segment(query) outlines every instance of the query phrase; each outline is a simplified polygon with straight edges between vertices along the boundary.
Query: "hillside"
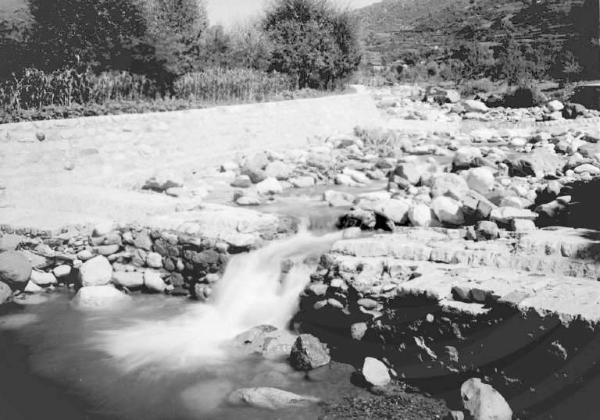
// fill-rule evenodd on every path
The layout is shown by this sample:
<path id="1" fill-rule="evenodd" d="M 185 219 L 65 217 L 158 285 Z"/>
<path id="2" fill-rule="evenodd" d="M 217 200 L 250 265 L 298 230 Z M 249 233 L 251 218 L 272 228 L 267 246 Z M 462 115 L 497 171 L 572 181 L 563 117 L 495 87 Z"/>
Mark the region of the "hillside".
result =
<path id="1" fill-rule="evenodd" d="M 372 53 L 380 54 L 389 60 L 402 51 L 423 49 L 446 45 L 460 39 L 470 39 L 486 42 L 494 42 L 505 33 L 506 28 L 510 28 L 516 38 L 524 42 L 549 42 L 560 45 L 591 22 L 586 22 L 590 16 L 598 16 L 597 12 L 580 13 L 585 2 L 587 7 L 593 7 L 593 1 L 575 0 L 518 1 L 512 0 L 385 0 L 359 10 L 355 12 L 363 24 L 367 49 Z M 588 32 L 596 29 L 590 28 Z"/>

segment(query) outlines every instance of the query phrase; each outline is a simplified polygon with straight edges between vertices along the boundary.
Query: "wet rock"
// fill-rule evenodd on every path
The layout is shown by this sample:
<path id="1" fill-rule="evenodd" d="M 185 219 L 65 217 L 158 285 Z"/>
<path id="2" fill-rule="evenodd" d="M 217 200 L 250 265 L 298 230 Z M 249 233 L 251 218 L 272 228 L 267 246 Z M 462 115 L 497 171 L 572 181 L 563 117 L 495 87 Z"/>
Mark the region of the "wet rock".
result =
<path id="1" fill-rule="evenodd" d="M 290 364 L 295 370 L 306 371 L 311 370 L 328 364 L 330 360 L 329 352 L 326 346 L 320 342 L 318 338 L 308 334 L 302 334 L 297 338 L 292 347 L 290 355 Z"/>
<path id="2" fill-rule="evenodd" d="M 0 305 L 6 302 L 12 295 L 12 291 L 10 287 L 5 283 L 0 281 Z"/>
<path id="3" fill-rule="evenodd" d="M 109 256 L 115 254 L 119 252 L 120 246 L 115 244 L 116 245 L 104 245 L 96 247 L 95 248 L 96 253 L 103 256 Z"/>
<path id="4" fill-rule="evenodd" d="M 183 187 L 183 179 L 178 175 L 174 173 L 168 172 L 164 172 L 158 174 L 147 180 L 142 189 L 145 190 L 150 190 L 156 192 L 163 193 L 172 188 L 179 188 Z"/>
<path id="5" fill-rule="evenodd" d="M 565 107 L 563 103 L 557 100 L 552 100 L 546 105 L 549 111 L 553 113 L 556 112 L 562 111 Z"/>
<path id="6" fill-rule="evenodd" d="M 338 207 L 351 206 L 354 200 L 354 196 L 351 194 L 341 192 L 332 190 L 329 190 L 324 192 L 323 196 L 323 200 L 327 202 L 331 207 Z"/>
<path id="7" fill-rule="evenodd" d="M 341 218 L 338 224 L 339 228 L 359 227 L 366 230 L 370 230 L 375 229 L 377 223 L 377 219 L 374 211 L 366 210 L 359 208 L 353 208 L 346 214 Z"/>
<path id="8" fill-rule="evenodd" d="M 111 285 L 102 285 L 104 286 L 82 287 L 73 299 L 72 303 L 77 309 L 84 310 L 107 310 L 119 308 L 129 303 L 131 298 Z"/>
<path id="9" fill-rule="evenodd" d="M 0 254 L 0 281 L 8 285 L 15 290 L 23 290 L 30 278 L 32 271 L 32 264 L 23 253 L 16 251 L 7 251 Z"/>
<path id="10" fill-rule="evenodd" d="M 230 185 L 235 188 L 249 188 L 252 184 L 252 182 L 249 176 L 245 175 L 241 175 L 237 177 L 236 178 Z"/>
<path id="11" fill-rule="evenodd" d="M 276 388 L 265 387 L 261 388 L 244 388 L 236 390 L 228 396 L 228 402 L 233 405 L 244 405 L 264 409 L 275 410 L 304 407 L 319 402 L 319 399 L 311 396 L 300 395 L 278 389 Z"/>
<path id="12" fill-rule="evenodd" d="M 371 386 L 378 387 L 384 387 L 390 383 L 391 379 L 387 366 L 383 363 L 375 358 L 368 357 L 364 360 L 361 372 L 363 377 L 366 383 Z"/>
<path id="13" fill-rule="evenodd" d="M 467 176 L 467 183 L 470 188 L 475 191 L 481 194 L 486 194 L 493 189 L 495 183 L 495 179 L 494 174 L 489 168 L 483 167 L 478 167 L 470 170 Z"/>
<path id="14" fill-rule="evenodd" d="M 350 186 L 357 186 L 358 184 L 357 182 L 352 179 L 349 175 L 343 174 L 337 174 L 334 179 L 334 181 L 336 185 Z"/>
<path id="15" fill-rule="evenodd" d="M 281 161 L 275 161 L 270 163 L 266 166 L 265 171 L 266 176 L 270 178 L 274 178 L 278 180 L 285 180 L 289 179 L 294 169 L 289 165 Z"/>
<path id="16" fill-rule="evenodd" d="M 449 197 L 443 196 L 438 196 L 431 202 L 431 208 L 439 221 L 443 223 L 458 226 L 464 224 L 465 219 L 462 210 L 461 204 L 457 201 Z"/>
<path id="17" fill-rule="evenodd" d="M 31 274 L 30 281 L 39 286 L 46 287 L 52 285 L 57 284 L 57 279 L 53 273 L 42 272 L 34 270 Z"/>
<path id="18" fill-rule="evenodd" d="M 124 287 L 128 289 L 134 289 L 141 288 L 144 284 L 144 274 L 140 272 L 132 272 L 118 271 L 113 273 L 112 279 L 113 283 L 121 287 Z"/>
<path id="19" fill-rule="evenodd" d="M 267 178 L 256 185 L 256 190 L 258 194 L 263 195 L 277 194 L 282 192 L 283 188 L 281 184 L 277 179 L 273 178 Z"/>
<path id="20" fill-rule="evenodd" d="M 234 197 L 234 201 L 237 205 L 242 206 L 257 206 L 261 204 L 261 200 L 256 193 L 248 193 L 246 194 L 235 194 Z"/>
<path id="21" fill-rule="evenodd" d="M 247 159 L 242 169 L 241 173 L 248 176 L 251 180 L 255 184 L 260 182 L 267 178 L 267 176 L 264 170 L 269 163 L 268 156 L 264 153 L 258 153 L 251 156 Z"/>
<path id="22" fill-rule="evenodd" d="M 594 165 L 590 164 L 583 164 L 574 168 L 574 173 L 579 174 L 588 173 L 592 175 L 596 175 L 600 174 L 600 168 Z"/>
<path id="23" fill-rule="evenodd" d="M 87 261 L 93 258 L 93 255 L 91 251 L 86 249 L 85 250 L 79 251 L 77 254 L 77 258 L 82 261 Z"/>
<path id="24" fill-rule="evenodd" d="M 354 340 L 359 341 L 364 337 L 368 329 L 367 323 L 363 322 L 359 322 L 361 323 L 356 323 L 351 325 L 350 330 L 351 336 Z"/>
<path id="25" fill-rule="evenodd" d="M 79 277 L 81 285 L 85 287 L 88 286 L 98 286 L 107 285 L 110 281 L 112 277 L 112 266 L 106 257 L 102 256 L 97 256 L 83 263 L 79 271 Z"/>
<path id="26" fill-rule="evenodd" d="M 461 393 L 464 409 L 474 420 L 512 420 L 512 410 L 502 395 L 491 386 L 483 383 L 479 378 L 472 378 L 465 382 L 461 387 Z"/>

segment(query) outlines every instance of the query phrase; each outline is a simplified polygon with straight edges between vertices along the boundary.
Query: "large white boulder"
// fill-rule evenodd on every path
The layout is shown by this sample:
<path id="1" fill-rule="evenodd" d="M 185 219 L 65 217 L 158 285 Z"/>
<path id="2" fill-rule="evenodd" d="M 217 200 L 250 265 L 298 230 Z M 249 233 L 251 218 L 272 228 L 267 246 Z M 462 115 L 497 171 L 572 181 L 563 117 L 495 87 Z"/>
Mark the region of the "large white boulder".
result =
<path id="1" fill-rule="evenodd" d="M 484 195 L 491 191 L 494 188 L 495 180 L 494 174 L 490 168 L 484 167 L 480 167 L 469 170 L 467 177 L 467 183 L 470 188 L 475 191 L 479 193 Z"/>
<path id="2" fill-rule="evenodd" d="M 369 385 L 374 386 L 381 387 L 385 386 L 389 384 L 391 380 L 387 366 L 382 362 L 374 358 L 368 357 L 364 360 L 361 372 L 364 379 Z"/>
<path id="3" fill-rule="evenodd" d="M 262 195 L 277 194 L 282 192 L 283 188 L 280 182 L 276 178 L 270 177 L 256 184 L 256 190 L 258 194 Z"/>
<path id="4" fill-rule="evenodd" d="M 417 227 L 430 227 L 435 225 L 436 223 L 435 215 L 433 213 L 431 209 L 427 204 L 419 203 L 414 205 L 409 209 L 408 216 L 410 222 L 412 226 Z"/>
<path id="5" fill-rule="evenodd" d="M 32 264 L 24 254 L 18 251 L 8 251 L 0 253 L 0 280 L 8 285 L 13 289 L 17 289 L 22 290 L 26 285 L 30 278 L 32 271 Z"/>
<path id="6" fill-rule="evenodd" d="M 110 263 L 106 257 L 102 256 L 96 256 L 82 264 L 79 274 L 81 285 L 85 287 L 92 286 L 101 286 L 106 285 L 111 281 L 113 269 Z"/>
<path id="7" fill-rule="evenodd" d="M 130 302 L 131 298 L 111 285 L 106 285 L 102 286 L 97 286 L 81 287 L 71 303 L 78 309 L 85 310 L 96 310 L 117 309 L 125 305 Z"/>
<path id="8" fill-rule="evenodd" d="M 439 196 L 432 200 L 431 207 L 436 216 L 440 222 L 452 225 L 459 226 L 465 222 L 461 204 L 457 201 L 449 197 L 443 196 Z"/>
<path id="9" fill-rule="evenodd" d="M 471 416 L 475 420 L 511 420 L 513 414 L 509 405 L 500 393 L 491 386 L 482 382 L 479 378 L 472 378 L 465 382 L 461 387 L 461 394 L 464 408 Z"/>

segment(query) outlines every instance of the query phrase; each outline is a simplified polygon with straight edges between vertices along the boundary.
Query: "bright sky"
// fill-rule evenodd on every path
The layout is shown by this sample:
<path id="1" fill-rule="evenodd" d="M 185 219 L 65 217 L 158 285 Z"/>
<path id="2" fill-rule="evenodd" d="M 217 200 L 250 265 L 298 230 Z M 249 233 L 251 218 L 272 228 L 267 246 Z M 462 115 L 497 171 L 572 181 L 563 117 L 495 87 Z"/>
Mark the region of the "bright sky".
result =
<path id="1" fill-rule="evenodd" d="M 257 15 L 270 0 L 205 0 L 207 6 L 209 17 L 211 24 L 221 24 L 225 26 L 229 26 L 239 21 L 244 21 Z M 358 8 L 382 0 L 335 0 L 335 2 L 343 6 L 347 6 L 351 8 Z"/>

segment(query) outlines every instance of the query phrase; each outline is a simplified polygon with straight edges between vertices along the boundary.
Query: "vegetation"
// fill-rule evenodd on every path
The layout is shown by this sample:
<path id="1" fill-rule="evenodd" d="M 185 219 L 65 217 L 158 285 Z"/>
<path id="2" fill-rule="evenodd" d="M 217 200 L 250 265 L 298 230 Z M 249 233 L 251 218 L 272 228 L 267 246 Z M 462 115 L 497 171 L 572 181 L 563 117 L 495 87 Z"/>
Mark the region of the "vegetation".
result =
<path id="1" fill-rule="evenodd" d="M 337 10 L 325 0 L 279 0 L 267 13 L 263 27 L 272 45 L 270 69 L 276 71 L 292 75 L 297 79 L 299 87 L 322 88 L 333 88 L 351 74 L 357 67 L 361 58 L 359 50 L 358 33 L 352 18 L 348 13 Z"/>

